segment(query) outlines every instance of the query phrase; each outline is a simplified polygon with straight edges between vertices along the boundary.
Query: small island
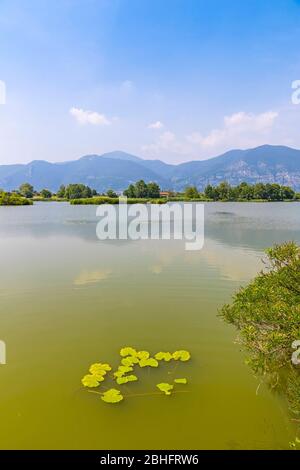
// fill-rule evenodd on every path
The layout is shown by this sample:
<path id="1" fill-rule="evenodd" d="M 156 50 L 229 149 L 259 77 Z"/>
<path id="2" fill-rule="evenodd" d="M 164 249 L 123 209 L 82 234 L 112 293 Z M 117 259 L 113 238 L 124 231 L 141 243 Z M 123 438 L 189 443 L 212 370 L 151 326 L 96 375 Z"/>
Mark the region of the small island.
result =
<path id="1" fill-rule="evenodd" d="M 11 193 L 2 191 L 0 191 L 0 206 L 16 206 L 31 205 L 33 204 L 32 200 L 29 199 L 21 196 L 15 193 Z"/>

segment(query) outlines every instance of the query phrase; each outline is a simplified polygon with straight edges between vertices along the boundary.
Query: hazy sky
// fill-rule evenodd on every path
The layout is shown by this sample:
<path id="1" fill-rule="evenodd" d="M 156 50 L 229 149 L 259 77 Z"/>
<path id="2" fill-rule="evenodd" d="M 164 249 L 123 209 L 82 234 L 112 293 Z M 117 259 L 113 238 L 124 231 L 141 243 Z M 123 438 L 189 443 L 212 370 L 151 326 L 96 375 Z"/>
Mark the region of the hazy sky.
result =
<path id="1" fill-rule="evenodd" d="M 292 104 L 292 82 L 300 79 L 300 1 L 296 0 L 0 0 L 0 79 L 6 83 L 6 104 L 0 104 L 0 163 L 26 162 L 37 159 L 60 161 L 75 159 L 85 154 L 121 150 L 149 158 L 159 158 L 167 162 L 177 162 L 210 157 L 232 148 L 247 148 L 265 143 L 282 144 L 300 148 L 300 105 Z"/>

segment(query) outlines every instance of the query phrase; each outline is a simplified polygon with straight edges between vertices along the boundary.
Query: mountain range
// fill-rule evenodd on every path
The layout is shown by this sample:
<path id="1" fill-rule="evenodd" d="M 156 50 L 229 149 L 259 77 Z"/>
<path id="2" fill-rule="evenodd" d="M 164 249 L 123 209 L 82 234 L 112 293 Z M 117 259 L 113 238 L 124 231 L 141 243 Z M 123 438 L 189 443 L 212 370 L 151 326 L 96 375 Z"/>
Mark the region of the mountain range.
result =
<path id="1" fill-rule="evenodd" d="M 41 160 L 36 160 L 26 164 L 0 165 L 0 188 L 8 191 L 18 188 L 23 182 L 29 182 L 37 191 L 45 188 L 55 191 L 63 184 L 76 183 L 83 183 L 98 191 L 103 192 L 110 188 L 120 192 L 130 185 L 143 178 L 146 182 L 153 181 L 158 183 L 162 189 L 171 189 L 179 191 L 190 185 L 195 185 L 201 191 L 208 183 L 215 185 L 226 180 L 232 185 L 236 185 L 243 181 L 250 183 L 262 182 L 267 183 L 277 183 L 292 186 L 295 190 L 300 191 L 300 150 L 282 146 L 266 145 L 247 150 L 231 150 L 219 156 L 205 160 L 188 162 L 175 165 L 166 163 L 160 160 L 148 160 L 120 151 L 116 151 L 100 155 L 86 155 L 77 160 L 58 163 L 52 163 Z"/>

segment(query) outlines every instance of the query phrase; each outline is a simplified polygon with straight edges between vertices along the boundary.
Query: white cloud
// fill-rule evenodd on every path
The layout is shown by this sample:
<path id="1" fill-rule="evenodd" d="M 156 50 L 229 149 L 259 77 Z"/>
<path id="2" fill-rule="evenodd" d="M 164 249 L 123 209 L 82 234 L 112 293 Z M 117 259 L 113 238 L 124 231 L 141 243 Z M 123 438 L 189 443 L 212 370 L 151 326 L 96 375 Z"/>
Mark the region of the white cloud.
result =
<path id="1" fill-rule="evenodd" d="M 98 125 L 110 125 L 111 121 L 103 114 L 97 113 L 99 112 L 84 110 L 79 108 L 73 107 L 70 109 L 70 113 L 77 121 L 77 122 L 83 125 L 87 124 Z"/>
<path id="2" fill-rule="evenodd" d="M 164 155 L 164 156 L 168 153 L 183 155 L 187 154 L 186 144 L 180 142 L 177 138 L 175 134 L 169 131 L 165 131 L 160 135 L 155 143 L 147 145 L 142 146 L 142 151 L 146 153 L 147 155 L 152 156 Z"/>
<path id="3" fill-rule="evenodd" d="M 149 129 L 161 129 L 165 126 L 164 125 L 161 121 L 155 121 L 157 122 L 150 123 L 148 126 Z"/>
<path id="4" fill-rule="evenodd" d="M 275 122 L 279 115 L 278 112 L 270 111 L 259 114 L 256 114 L 243 112 L 239 112 L 223 118 L 223 126 L 219 128 L 213 129 L 205 136 L 199 132 L 194 132 L 179 139 L 173 132 L 166 131 L 159 135 L 154 143 L 142 146 L 142 149 L 148 157 L 161 157 L 172 156 L 175 158 L 184 156 L 191 159 L 196 158 L 207 158 L 234 148 L 249 148 L 261 145 L 267 143 L 277 143 L 277 137 L 272 132 Z"/>
<path id="5" fill-rule="evenodd" d="M 239 112 L 232 115 L 224 117 L 224 124 L 222 128 L 218 129 L 213 129 L 210 133 L 205 136 L 197 132 L 191 134 L 186 137 L 187 141 L 197 145 L 204 149 L 223 146 L 228 147 L 233 147 L 242 146 L 240 147 L 259 145 L 262 138 L 266 138 L 268 133 L 272 128 L 278 115 L 277 112 L 270 111 L 256 115 L 251 113 Z"/>

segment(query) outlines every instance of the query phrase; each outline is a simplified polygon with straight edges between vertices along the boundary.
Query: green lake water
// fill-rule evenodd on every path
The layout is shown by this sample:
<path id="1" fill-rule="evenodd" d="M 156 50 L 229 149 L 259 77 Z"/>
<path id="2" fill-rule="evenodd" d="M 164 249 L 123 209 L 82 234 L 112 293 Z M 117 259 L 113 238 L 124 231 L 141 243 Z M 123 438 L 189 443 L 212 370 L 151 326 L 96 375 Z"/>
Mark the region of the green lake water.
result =
<path id="1" fill-rule="evenodd" d="M 284 399 L 262 386 L 257 390 L 259 382 L 245 363 L 245 355 L 235 342 L 236 330 L 219 320 L 218 311 L 238 287 L 251 279 L 260 269 L 263 250 L 274 243 L 289 240 L 300 241 L 300 204 L 211 203 L 205 205 L 205 246 L 201 251 L 187 252 L 181 240 L 99 241 L 96 237 L 96 206 L 73 206 L 63 203 L 40 203 L 30 207 L 0 207 L 0 339 L 6 342 L 8 364 L 0 366 L 0 449 L 28 449 L 35 448 L 60 449 L 277 449 L 288 448 L 296 433 Z M 174 366 L 166 364 L 157 369 L 138 370 L 139 382 L 117 387 L 124 392 L 125 400 L 117 405 L 106 405 L 98 395 L 83 390 L 80 381 L 92 362 L 110 362 L 115 368 L 119 363 L 119 351 L 122 346 L 133 346 L 153 353 L 162 350 L 188 349 L 192 355 L 192 361 Z M 171 380 L 175 377 L 187 377 L 190 384 L 176 388 L 187 392 L 174 394 L 169 397 L 157 394 L 156 383 Z"/>

